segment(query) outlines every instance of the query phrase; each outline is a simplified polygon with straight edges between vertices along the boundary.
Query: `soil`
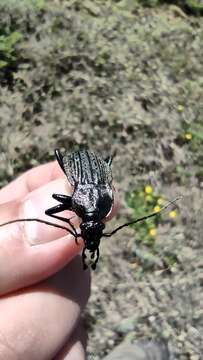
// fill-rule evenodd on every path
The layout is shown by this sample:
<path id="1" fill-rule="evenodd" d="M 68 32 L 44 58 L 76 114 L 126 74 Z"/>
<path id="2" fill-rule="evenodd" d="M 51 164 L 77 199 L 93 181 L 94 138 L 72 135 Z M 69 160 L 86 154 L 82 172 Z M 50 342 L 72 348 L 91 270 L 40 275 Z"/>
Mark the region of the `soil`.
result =
<path id="1" fill-rule="evenodd" d="M 50 1 L 14 2 L 10 0 L 0 4 L 0 28 L 4 35 L 16 31 L 22 34 L 5 66 L 0 69 L 0 158 L 0 186 L 4 185 L 28 168 L 53 159 L 53 150 L 57 147 L 63 151 L 90 148 L 105 156 L 116 152 L 113 164 L 114 183 L 121 200 L 121 207 L 116 219 L 107 225 L 108 229 L 112 229 L 132 217 L 132 211 L 127 204 L 125 195 L 150 183 L 156 193 L 163 194 L 169 200 L 182 193 L 183 198 L 178 205 L 177 217 L 174 222 L 164 221 L 157 229 L 156 243 L 159 249 L 159 254 L 154 255 L 151 248 L 135 242 L 135 229 L 125 228 L 110 239 L 103 239 L 101 246 L 101 257 L 96 271 L 92 273 L 92 291 L 85 317 L 89 335 L 88 346 L 89 359 L 100 360 L 123 340 L 156 339 L 168 343 L 170 359 L 201 360 L 203 352 L 203 313 L 202 308 L 203 262 L 202 239 L 203 139 L 203 23 L 201 15 L 195 16 L 174 5 L 166 4 L 154 7 L 143 7 L 135 1 Z M 176 259 L 173 265 L 165 264 L 163 260 L 165 253 Z M 133 246 L 137 246 L 140 258 L 131 253 Z"/>

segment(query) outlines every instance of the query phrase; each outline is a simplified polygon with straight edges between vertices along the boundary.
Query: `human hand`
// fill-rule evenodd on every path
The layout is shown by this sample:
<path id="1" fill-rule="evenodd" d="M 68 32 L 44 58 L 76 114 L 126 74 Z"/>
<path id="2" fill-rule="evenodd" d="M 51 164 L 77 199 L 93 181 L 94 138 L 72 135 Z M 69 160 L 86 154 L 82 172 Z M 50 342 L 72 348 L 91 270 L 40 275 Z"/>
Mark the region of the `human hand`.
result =
<path id="1" fill-rule="evenodd" d="M 76 244 L 72 235 L 61 229 L 36 222 L 19 222 L 0 228 L 0 325 L 0 359 L 13 360 L 21 359 L 38 360 L 60 360 L 64 359 L 71 360 L 75 359 L 80 360 L 85 359 L 85 335 L 80 322 L 81 311 L 86 304 L 90 291 L 90 280 L 89 271 L 83 271 L 80 256 L 76 256 L 83 247 L 82 239 Z M 57 164 L 54 162 L 37 167 L 27 172 L 0 191 L 0 223 L 19 218 L 34 217 L 47 219 L 43 211 L 55 204 L 51 196 L 55 191 L 66 194 L 71 194 L 72 190 Z M 72 221 L 76 229 L 79 224 L 79 219 L 75 216 Z M 66 211 L 66 216 L 70 217 L 73 213 Z"/>

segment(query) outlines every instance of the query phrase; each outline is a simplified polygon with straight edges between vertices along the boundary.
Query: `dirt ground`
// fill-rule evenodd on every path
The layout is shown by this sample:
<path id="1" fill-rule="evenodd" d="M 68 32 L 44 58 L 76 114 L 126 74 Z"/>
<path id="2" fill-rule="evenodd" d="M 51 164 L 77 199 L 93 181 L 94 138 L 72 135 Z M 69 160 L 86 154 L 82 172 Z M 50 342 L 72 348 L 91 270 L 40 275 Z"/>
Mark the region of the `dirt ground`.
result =
<path id="1" fill-rule="evenodd" d="M 105 156 L 117 151 L 113 164 L 114 182 L 121 200 L 121 208 L 116 219 L 107 226 L 111 229 L 131 218 L 133 212 L 126 204 L 126 194 L 141 186 L 151 184 L 155 192 L 161 193 L 169 200 L 180 194 L 184 196 L 178 205 L 177 217 L 173 223 L 165 221 L 158 228 L 156 243 L 160 252 L 155 257 L 149 248 L 137 243 L 137 251 L 145 258 L 140 263 L 132 252 L 135 241 L 135 230 L 127 227 L 110 239 L 103 240 L 101 246 L 101 257 L 96 271 L 92 273 L 92 292 L 85 316 L 89 336 L 88 351 L 90 359 L 100 360 L 123 340 L 152 339 L 162 340 L 168 344 L 170 359 L 201 360 L 203 352 L 203 271 L 202 231 L 203 203 L 202 199 L 203 179 L 203 25 L 202 18 L 170 3 L 153 7 L 143 7 L 135 1 L 69 1 L 61 0 L 20 2 L 10 1 L 0 3 L 0 35 L 5 36 L 14 32 L 20 34 L 19 39 L 10 51 L 0 50 L 0 55 L 6 63 L 0 67 L 0 186 L 4 185 L 26 169 L 54 158 L 53 151 L 56 147 L 70 151 L 83 148 L 93 149 Z M 171 266 L 165 264 L 162 257 L 167 253 L 176 260 Z"/>

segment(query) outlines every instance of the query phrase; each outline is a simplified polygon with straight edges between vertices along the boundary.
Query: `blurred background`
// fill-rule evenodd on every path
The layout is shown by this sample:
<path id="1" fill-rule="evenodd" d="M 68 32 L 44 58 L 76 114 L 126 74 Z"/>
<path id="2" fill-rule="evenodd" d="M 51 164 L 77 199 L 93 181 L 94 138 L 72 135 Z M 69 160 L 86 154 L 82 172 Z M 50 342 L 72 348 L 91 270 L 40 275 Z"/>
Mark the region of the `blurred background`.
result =
<path id="1" fill-rule="evenodd" d="M 167 343 L 171 359 L 200 360 L 203 353 L 203 312 L 201 307 L 203 278 L 202 273 L 203 260 L 202 244 L 203 133 L 203 0 L 125 0 L 119 1 L 103 0 L 0 0 L 0 187 L 4 185 L 27 169 L 54 159 L 54 150 L 57 146 L 62 152 L 88 148 L 106 156 L 116 153 L 113 163 L 114 182 L 121 200 L 121 208 L 116 219 L 107 225 L 109 230 L 129 220 L 160 209 L 165 203 L 181 193 L 184 197 L 177 205 L 158 217 L 122 230 L 110 239 L 103 239 L 101 246 L 101 257 L 96 271 L 92 273 L 92 293 L 87 310 L 84 316 L 89 335 L 88 353 L 95 360 L 100 359 L 125 340 L 155 339 Z"/>

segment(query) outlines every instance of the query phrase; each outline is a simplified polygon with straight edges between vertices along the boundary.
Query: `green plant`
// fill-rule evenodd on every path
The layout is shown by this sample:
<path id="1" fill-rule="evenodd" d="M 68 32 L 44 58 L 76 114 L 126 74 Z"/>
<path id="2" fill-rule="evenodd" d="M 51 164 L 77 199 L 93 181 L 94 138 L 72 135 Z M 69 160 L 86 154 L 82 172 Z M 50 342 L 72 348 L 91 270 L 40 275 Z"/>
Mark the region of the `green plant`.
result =
<path id="1" fill-rule="evenodd" d="M 139 3 L 144 6 L 150 7 L 154 7 L 160 4 L 160 0 L 138 0 L 138 4 Z"/>
<path id="2" fill-rule="evenodd" d="M 181 145 L 188 144 L 188 149 L 193 152 L 195 153 L 199 152 L 199 149 L 201 149 L 203 145 L 203 124 L 201 116 L 200 118 L 196 118 L 193 122 L 189 123 L 185 121 L 182 121 L 182 132 L 178 135 L 177 140 L 177 142 Z"/>
<path id="3" fill-rule="evenodd" d="M 21 33 L 17 32 L 19 31 L 15 31 L 7 35 L 3 34 L 4 35 L 0 35 L 0 69 L 7 67 L 15 62 L 16 58 L 16 52 L 15 54 L 16 49 L 16 45 L 18 42 L 22 37 Z"/>
<path id="4" fill-rule="evenodd" d="M 144 216 L 153 212 L 157 212 L 157 216 L 148 219 L 142 222 L 141 222 L 131 226 L 136 230 L 136 241 L 144 244 L 150 247 L 154 247 L 157 231 L 158 225 L 163 221 L 162 216 L 159 212 L 163 203 L 165 202 L 162 196 L 155 194 L 151 185 L 147 185 L 144 189 L 136 190 L 132 193 L 127 196 L 127 202 L 129 207 L 133 209 L 134 214 L 134 218 L 138 218 Z M 169 212 L 169 217 L 173 220 L 176 216 L 176 212 L 177 211 L 173 210 Z"/>
<path id="5" fill-rule="evenodd" d="M 4 8 L 16 10 L 25 9 L 25 10 L 30 9 L 42 10 L 45 6 L 45 1 L 43 0 L 18 0 L 20 1 L 12 0 L 1 0 L 0 7 L 0 8 L 4 9 Z"/>
<path id="6" fill-rule="evenodd" d="M 203 13 L 203 7 L 202 0 L 122 0 L 117 3 L 119 7 L 129 11 L 134 10 L 135 10 L 137 6 L 150 7 L 152 8 L 161 5 L 167 4 L 171 4 L 175 5 L 179 7 L 183 10 L 185 10 L 190 13 L 196 15 L 202 15 Z"/>
<path id="7" fill-rule="evenodd" d="M 181 0 L 180 2 L 180 6 L 181 6 L 193 14 L 198 15 L 202 15 L 203 13 L 203 5 L 202 0 Z"/>
<path id="8" fill-rule="evenodd" d="M 160 211 L 165 202 L 164 198 L 158 194 L 154 193 L 153 189 L 150 184 L 143 189 L 139 189 L 128 195 L 127 200 L 129 207 L 133 209 L 134 217 L 138 218 L 157 211 L 157 216 L 148 219 L 142 222 L 132 225 L 135 230 L 135 241 L 132 245 L 130 253 L 131 264 L 132 268 L 138 264 L 140 267 L 140 274 L 147 271 L 151 271 L 154 269 L 170 269 L 177 263 L 177 259 L 176 255 L 169 251 L 160 250 L 160 246 L 156 242 L 157 231 L 159 224 L 163 222 L 162 214 Z M 168 214 L 169 219 L 173 224 L 177 214 L 177 210 L 171 210 Z"/>

